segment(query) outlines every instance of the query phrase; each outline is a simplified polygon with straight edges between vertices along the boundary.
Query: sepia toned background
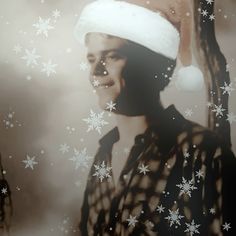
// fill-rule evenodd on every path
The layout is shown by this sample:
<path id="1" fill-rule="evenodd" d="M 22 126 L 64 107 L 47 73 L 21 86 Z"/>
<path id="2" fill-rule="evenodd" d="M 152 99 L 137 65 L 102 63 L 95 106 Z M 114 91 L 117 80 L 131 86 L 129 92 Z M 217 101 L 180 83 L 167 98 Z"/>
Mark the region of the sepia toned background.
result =
<path id="1" fill-rule="evenodd" d="M 88 127 L 83 119 L 89 117 L 91 108 L 96 113 L 102 112 L 97 105 L 96 96 L 87 80 L 89 71 L 85 57 L 86 50 L 76 42 L 73 36 L 73 28 L 84 5 L 92 1 L 84 0 L 0 0 L 0 152 L 2 153 L 5 175 L 9 182 L 12 191 L 13 211 L 11 236 L 75 235 L 86 180 L 89 168 L 85 166 L 76 168 L 76 164 L 73 160 L 76 151 L 80 152 L 86 148 L 87 155 L 92 157 L 96 151 L 98 139 L 114 126 L 114 117 L 107 112 L 102 116 L 109 124 L 103 127 L 101 136 L 97 131 L 86 132 Z M 217 1 L 216 6 L 216 30 L 217 38 L 221 48 L 227 59 L 233 87 L 236 88 L 236 49 L 234 44 L 236 36 L 236 9 L 233 0 Z M 167 106 L 174 103 L 179 111 L 187 118 L 206 126 L 206 101 L 205 90 L 198 92 L 190 93 L 177 90 L 173 81 L 163 93 L 162 98 L 163 104 Z M 39 16 L 43 19 L 50 19 L 50 25 L 54 28 L 48 31 L 48 36 L 41 34 L 37 34 L 37 30 L 33 25 L 39 21 Z M 27 66 L 27 62 L 24 58 L 27 51 L 35 50 L 35 54 L 40 56 L 34 66 Z M 51 60 L 56 73 L 52 73 L 48 76 L 43 70 L 43 64 Z M 230 98 L 230 112 L 236 113 L 236 91 L 232 91 Z M 233 150 L 236 151 L 236 121 L 231 126 Z M 27 157 L 34 158 L 37 163 L 31 168 L 26 168 L 24 161 Z M 191 117 L 186 117 L 186 109 L 192 109 L 193 113 Z M 89 167 L 92 162 L 92 158 L 88 162 Z M 63 151 L 63 145 L 68 148 Z M 61 13 L 54 13 L 57 9 Z"/>

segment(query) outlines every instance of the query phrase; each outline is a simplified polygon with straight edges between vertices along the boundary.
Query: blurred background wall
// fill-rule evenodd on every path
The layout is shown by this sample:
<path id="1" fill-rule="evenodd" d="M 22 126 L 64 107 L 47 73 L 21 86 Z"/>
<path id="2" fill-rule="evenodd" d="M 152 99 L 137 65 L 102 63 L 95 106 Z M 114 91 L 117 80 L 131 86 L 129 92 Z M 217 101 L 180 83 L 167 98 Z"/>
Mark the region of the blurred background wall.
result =
<path id="1" fill-rule="evenodd" d="M 73 160 L 74 156 L 85 149 L 88 156 L 93 156 L 97 148 L 97 142 L 100 137 L 114 126 L 114 117 L 106 112 L 103 117 L 109 124 L 103 127 L 101 136 L 95 131 L 87 132 L 87 124 L 83 119 L 89 117 L 90 109 L 97 113 L 101 112 L 96 103 L 96 97 L 88 81 L 88 68 L 85 57 L 86 50 L 78 44 L 73 37 L 73 29 L 82 8 L 89 0 L 0 0 L 0 151 L 3 157 L 3 164 L 5 168 L 5 175 L 11 185 L 14 208 L 11 233 L 12 236 L 76 235 L 76 228 L 86 180 L 88 172 L 88 168 L 80 166 L 76 169 L 76 164 Z M 236 87 L 236 50 L 235 46 L 236 26 L 236 10 L 233 0 L 217 1 L 216 6 L 216 31 L 219 44 L 227 59 L 233 87 Z M 194 93 L 181 92 L 176 89 L 173 82 L 162 95 L 164 106 L 174 103 L 184 116 L 206 126 L 206 98 L 204 90 Z M 41 21 L 54 27 L 47 32 L 37 32 L 37 25 L 40 21 L 41 16 Z M 230 112 L 236 114 L 236 91 L 232 91 L 230 98 Z M 236 151 L 236 122 L 232 122 L 231 127 L 233 150 Z M 32 169 L 23 162 L 27 157 L 36 162 Z M 191 117 L 186 116 L 187 109 L 191 109 L 193 113 Z M 87 164 L 91 165 L 92 159 Z"/>

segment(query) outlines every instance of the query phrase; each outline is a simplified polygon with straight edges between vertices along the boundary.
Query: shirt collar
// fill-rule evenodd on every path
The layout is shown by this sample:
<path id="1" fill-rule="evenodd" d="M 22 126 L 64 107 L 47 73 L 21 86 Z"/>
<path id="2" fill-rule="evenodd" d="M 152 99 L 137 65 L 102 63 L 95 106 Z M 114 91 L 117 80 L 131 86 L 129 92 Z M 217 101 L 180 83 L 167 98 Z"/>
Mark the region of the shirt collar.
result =
<path id="1" fill-rule="evenodd" d="M 183 127 L 186 123 L 186 119 L 178 112 L 174 105 L 170 105 L 169 107 L 164 110 L 161 114 L 158 114 L 154 112 L 153 115 L 157 117 L 158 121 L 158 124 L 153 124 L 149 126 L 143 134 L 140 134 L 135 137 L 135 144 L 141 144 L 145 143 L 151 138 L 161 136 L 164 140 L 162 141 L 166 142 L 166 139 L 171 140 L 171 138 L 175 138 L 179 132 L 183 129 Z M 113 144 L 119 140 L 119 132 L 118 127 L 115 127 L 112 129 L 99 140 L 99 144 L 103 147 L 108 147 L 108 148 L 112 147 Z"/>

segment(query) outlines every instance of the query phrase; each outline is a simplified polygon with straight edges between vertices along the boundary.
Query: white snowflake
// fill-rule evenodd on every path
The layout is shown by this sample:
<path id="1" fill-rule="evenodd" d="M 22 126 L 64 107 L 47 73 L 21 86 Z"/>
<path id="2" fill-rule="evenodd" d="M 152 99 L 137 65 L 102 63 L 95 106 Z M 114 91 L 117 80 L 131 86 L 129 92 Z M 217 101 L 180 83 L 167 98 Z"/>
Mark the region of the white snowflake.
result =
<path id="1" fill-rule="evenodd" d="M 138 167 L 139 171 L 139 173 L 143 173 L 141 174 L 146 175 L 146 173 L 150 171 L 148 168 L 149 168 L 148 164 L 146 167 L 144 164 L 140 164 L 142 165 Z"/>
<path id="2" fill-rule="evenodd" d="M 214 109 L 211 110 L 216 113 L 216 117 L 222 117 L 223 116 L 223 112 L 226 110 L 222 107 L 222 104 L 221 104 L 218 106 L 214 104 Z"/>
<path id="3" fill-rule="evenodd" d="M 206 10 L 202 10 L 201 14 L 204 16 L 207 16 L 208 15 L 208 11 Z"/>
<path id="4" fill-rule="evenodd" d="M 116 110 L 116 106 L 115 108 L 116 104 L 117 103 L 113 103 L 113 101 L 108 102 L 110 103 L 106 103 L 107 107 L 105 108 L 111 112 L 114 110 Z"/>
<path id="5" fill-rule="evenodd" d="M 68 152 L 69 152 L 69 150 L 70 146 L 64 143 L 65 144 L 61 144 L 59 150 L 60 152 L 61 150 L 62 154 L 64 154 Z"/>
<path id="6" fill-rule="evenodd" d="M 22 49 L 22 47 L 18 44 L 14 46 L 13 51 L 15 51 L 16 54 L 20 53 Z"/>
<path id="7" fill-rule="evenodd" d="M 230 223 L 225 222 L 222 226 L 223 226 L 223 230 L 226 230 L 227 231 L 231 228 Z"/>
<path id="8" fill-rule="evenodd" d="M 49 78 L 50 74 L 51 76 L 51 73 L 56 73 L 55 68 L 57 65 L 58 64 L 52 64 L 52 61 L 50 60 L 46 63 L 42 63 L 43 67 L 41 71 L 41 72 L 45 72 Z"/>
<path id="9" fill-rule="evenodd" d="M 80 70 L 84 71 L 88 69 L 88 64 L 85 62 L 81 62 L 80 65 Z"/>
<path id="10" fill-rule="evenodd" d="M 199 233 L 198 228 L 201 226 L 196 224 L 195 223 L 193 219 L 191 223 L 192 224 L 186 223 L 185 223 L 187 227 L 185 231 L 183 232 L 186 232 L 190 234 L 190 236 L 193 236 L 195 234 L 200 234 L 200 231 Z"/>
<path id="11" fill-rule="evenodd" d="M 213 0 L 206 0 L 207 4 L 211 4 L 210 5 L 215 1 Z"/>
<path id="12" fill-rule="evenodd" d="M 2 188 L 1 191 L 1 193 L 5 195 L 6 193 L 7 195 L 7 188 Z"/>
<path id="13" fill-rule="evenodd" d="M 111 177 L 110 172 L 112 168 L 113 167 L 106 166 L 104 160 L 101 165 L 94 165 L 95 170 L 95 174 L 94 172 L 93 176 L 97 176 L 100 180 L 100 182 L 102 182 L 104 178 L 109 178 Z"/>
<path id="14" fill-rule="evenodd" d="M 198 179 L 203 178 L 204 178 L 204 171 L 203 173 L 200 169 L 199 171 L 196 171 L 196 176 Z"/>
<path id="15" fill-rule="evenodd" d="M 41 57 L 41 56 L 34 54 L 36 53 L 36 49 L 34 48 L 33 47 L 32 51 L 30 51 L 27 49 L 25 49 L 25 55 L 21 58 L 25 60 L 26 60 L 26 64 L 27 66 L 34 65 L 38 65 L 37 59 Z"/>
<path id="16" fill-rule="evenodd" d="M 93 80 L 93 82 L 92 83 L 94 87 L 98 87 L 100 84 L 101 83 L 97 80 Z"/>
<path id="17" fill-rule="evenodd" d="M 37 23 L 33 24 L 33 28 L 34 26 L 37 30 L 37 34 L 36 32 L 37 35 L 42 34 L 46 35 L 44 36 L 47 37 L 48 37 L 48 31 L 52 29 L 54 29 L 54 27 L 50 25 L 50 18 L 46 19 L 41 19 L 43 18 L 39 17 L 39 21 Z"/>
<path id="18" fill-rule="evenodd" d="M 193 114 L 193 113 L 192 109 L 187 109 L 185 110 L 185 114 L 187 117 L 191 117 Z"/>
<path id="19" fill-rule="evenodd" d="M 178 209 L 175 211 L 168 210 L 169 212 L 169 216 L 165 217 L 165 219 L 166 219 L 170 222 L 170 226 L 175 225 L 173 224 L 181 225 L 180 222 L 181 219 L 185 217 L 179 214 L 179 209 Z"/>
<path id="20" fill-rule="evenodd" d="M 187 159 L 190 157 L 190 153 L 186 150 L 185 149 L 183 156 L 184 154 L 184 158 Z"/>
<path id="21" fill-rule="evenodd" d="M 33 170 L 34 169 L 34 165 L 38 164 L 39 163 L 35 161 L 35 157 L 34 155 L 31 159 L 31 157 L 27 155 L 27 159 L 26 159 L 21 162 L 25 163 L 25 168 L 29 168 L 28 167 L 32 169 Z"/>
<path id="22" fill-rule="evenodd" d="M 215 208 L 210 208 L 209 212 L 214 215 L 216 212 Z"/>
<path id="23" fill-rule="evenodd" d="M 75 147 L 74 150 L 74 155 L 70 160 L 74 162 L 75 162 L 75 169 L 78 169 L 80 167 L 88 168 L 89 167 L 88 163 L 91 158 L 92 160 L 92 157 L 87 155 L 87 150 L 85 147 L 80 153 Z"/>
<path id="24" fill-rule="evenodd" d="M 210 16 L 209 14 L 209 18 L 211 21 L 215 20 L 215 16 L 216 15 L 212 14 Z"/>
<path id="25" fill-rule="evenodd" d="M 158 206 L 157 207 L 156 211 L 160 213 L 164 212 L 165 207 L 162 206 L 162 204 Z"/>
<path id="26" fill-rule="evenodd" d="M 133 217 L 131 214 L 128 219 L 125 220 L 128 222 L 128 226 L 130 226 L 135 227 L 135 226 L 138 221 L 136 218 L 138 217 L 136 216 Z"/>
<path id="27" fill-rule="evenodd" d="M 61 16 L 60 14 L 60 10 L 59 12 L 57 9 L 52 12 L 52 16 L 56 19 Z"/>
<path id="28" fill-rule="evenodd" d="M 232 91 L 236 90 L 232 87 L 232 83 L 228 84 L 225 82 L 224 81 L 224 86 L 220 87 L 223 91 L 223 94 L 228 94 L 230 96 Z"/>
<path id="29" fill-rule="evenodd" d="M 90 117 L 82 120 L 85 121 L 88 125 L 87 133 L 88 132 L 92 130 L 96 130 L 100 135 L 101 133 L 101 128 L 105 125 L 109 123 L 103 120 L 103 116 L 104 112 L 98 113 L 100 114 L 97 114 L 91 110 L 90 111 Z"/>
<path id="30" fill-rule="evenodd" d="M 236 122 L 236 115 L 233 114 L 235 113 L 230 112 L 232 113 L 227 114 L 227 119 L 226 120 L 230 122 L 231 125 L 233 122 Z"/>
<path id="31" fill-rule="evenodd" d="M 180 197 L 183 194 L 187 194 L 190 198 L 191 196 L 191 191 L 195 190 L 196 189 L 198 188 L 196 187 L 195 187 L 193 182 L 195 181 L 193 179 L 189 181 L 187 181 L 183 176 L 182 178 L 182 183 L 177 185 L 176 186 L 180 188 Z"/>

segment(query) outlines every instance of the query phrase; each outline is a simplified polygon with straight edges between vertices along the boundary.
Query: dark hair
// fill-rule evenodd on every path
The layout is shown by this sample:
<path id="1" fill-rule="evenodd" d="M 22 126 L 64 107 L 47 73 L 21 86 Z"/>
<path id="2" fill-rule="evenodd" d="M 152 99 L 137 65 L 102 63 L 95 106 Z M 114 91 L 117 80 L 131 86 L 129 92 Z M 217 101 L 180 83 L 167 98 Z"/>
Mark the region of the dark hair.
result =
<path id="1" fill-rule="evenodd" d="M 145 85 L 148 86 L 147 91 L 151 91 L 151 90 L 155 89 L 155 91 L 162 91 L 169 83 L 172 77 L 176 64 L 176 60 L 170 59 L 147 48 L 143 46 L 133 42 L 129 41 L 129 42 L 125 48 L 125 52 L 131 60 L 128 61 L 129 65 L 126 67 L 130 69 L 124 73 L 129 73 L 128 77 L 132 77 L 132 73 L 134 78 L 145 79 Z"/>

